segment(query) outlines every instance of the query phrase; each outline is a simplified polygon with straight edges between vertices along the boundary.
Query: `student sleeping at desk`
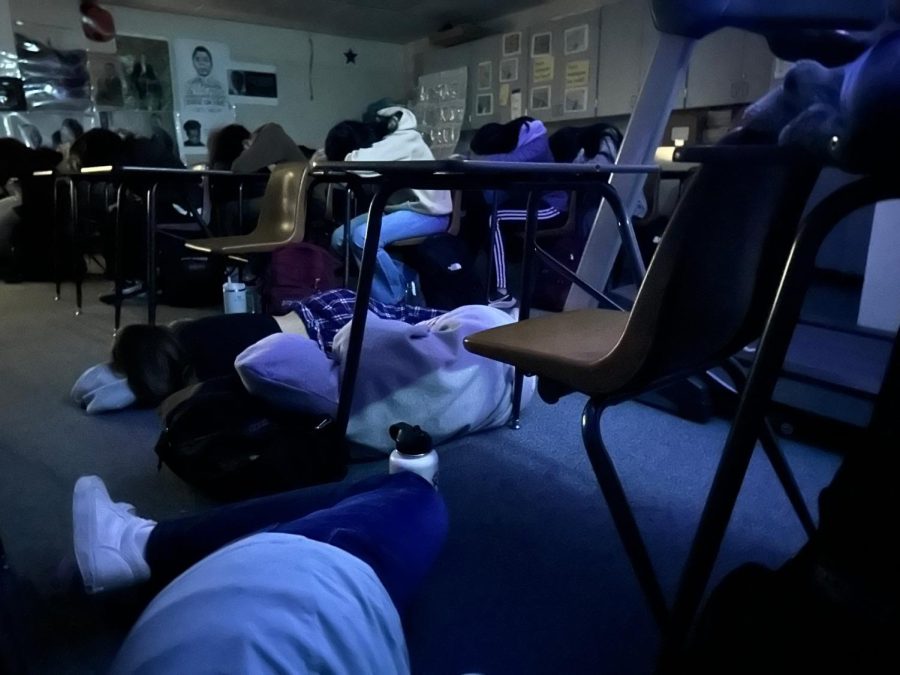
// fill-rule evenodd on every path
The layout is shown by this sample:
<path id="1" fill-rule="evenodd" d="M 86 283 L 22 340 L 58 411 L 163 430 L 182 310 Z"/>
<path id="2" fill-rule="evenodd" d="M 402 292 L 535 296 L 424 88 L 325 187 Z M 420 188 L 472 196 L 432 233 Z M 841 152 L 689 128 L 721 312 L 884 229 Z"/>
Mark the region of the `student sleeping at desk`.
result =
<path id="1" fill-rule="evenodd" d="M 292 312 L 280 317 L 254 314 L 231 314 L 177 322 L 167 327 L 132 325 L 121 330 L 112 351 L 112 362 L 92 367 L 78 379 L 71 394 L 90 414 L 136 405 L 155 406 L 169 395 L 193 383 L 237 372 L 250 392 L 279 408 L 333 416 L 337 409 L 340 379 L 347 354 L 355 294 L 347 289 L 335 289 L 296 302 Z M 402 305 L 387 305 L 371 300 L 347 437 L 352 442 L 389 453 L 393 445 L 385 430 L 399 419 L 426 427 L 436 444 L 470 432 L 502 426 L 511 415 L 514 368 L 471 354 L 463 348 L 463 339 L 472 333 L 512 322 L 510 315 L 498 309 L 477 305 L 459 307 L 449 312 Z M 522 402 L 527 405 L 534 388 L 530 380 Z"/>

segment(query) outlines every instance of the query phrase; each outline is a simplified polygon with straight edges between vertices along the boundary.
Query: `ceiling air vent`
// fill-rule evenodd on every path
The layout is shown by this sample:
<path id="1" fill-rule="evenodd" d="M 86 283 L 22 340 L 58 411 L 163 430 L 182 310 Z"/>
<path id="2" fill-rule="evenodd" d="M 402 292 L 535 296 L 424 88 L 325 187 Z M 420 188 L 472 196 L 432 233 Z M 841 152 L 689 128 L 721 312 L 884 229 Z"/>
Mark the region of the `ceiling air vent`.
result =
<path id="1" fill-rule="evenodd" d="M 431 45 L 442 47 L 449 47 L 471 41 L 481 37 L 485 35 L 485 31 L 477 26 L 470 24 L 455 25 L 447 26 L 429 36 L 429 41 Z"/>

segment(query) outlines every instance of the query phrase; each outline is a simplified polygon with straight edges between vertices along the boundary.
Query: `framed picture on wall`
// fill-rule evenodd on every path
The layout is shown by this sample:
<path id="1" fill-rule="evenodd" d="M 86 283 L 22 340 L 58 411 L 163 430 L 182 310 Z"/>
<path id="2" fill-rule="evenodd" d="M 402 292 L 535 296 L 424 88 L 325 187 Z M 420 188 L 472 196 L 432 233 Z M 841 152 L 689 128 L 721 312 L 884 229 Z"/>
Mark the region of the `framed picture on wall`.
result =
<path id="1" fill-rule="evenodd" d="M 521 45 L 522 37 L 522 32 L 511 32 L 503 35 L 502 42 L 502 54 L 504 57 L 511 56 L 515 56 L 520 54 L 522 49 Z"/>
<path id="2" fill-rule="evenodd" d="M 585 112 L 587 111 L 588 89 L 581 86 L 581 88 L 567 89 L 564 96 L 564 112 L 568 114 Z"/>
<path id="3" fill-rule="evenodd" d="M 532 88 L 530 102 L 530 110 L 533 111 L 550 109 L 551 105 L 551 86 L 540 86 Z"/>
<path id="4" fill-rule="evenodd" d="M 564 30 L 564 51 L 565 55 L 571 55 L 588 51 L 589 32 L 587 23 L 582 25 Z"/>
<path id="5" fill-rule="evenodd" d="M 493 96 L 492 92 L 487 94 L 478 94 L 476 100 L 476 116 L 488 116 L 493 115 Z"/>
<path id="6" fill-rule="evenodd" d="M 552 33 L 548 32 L 544 32 L 542 33 L 537 33 L 532 36 L 531 53 L 531 57 L 540 56 L 546 56 L 551 54 L 552 46 Z"/>
<path id="7" fill-rule="evenodd" d="M 517 81 L 519 79 L 518 70 L 519 58 L 509 58 L 501 60 L 499 70 L 499 80 L 501 83 Z"/>
<path id="8" fill-rule="evenodd" d="M 477 86 L 479 90 L 491 89 L 493 83 L 492 79 L 492 62 L 490 61 L 479 62 L 477 68 Z"/>

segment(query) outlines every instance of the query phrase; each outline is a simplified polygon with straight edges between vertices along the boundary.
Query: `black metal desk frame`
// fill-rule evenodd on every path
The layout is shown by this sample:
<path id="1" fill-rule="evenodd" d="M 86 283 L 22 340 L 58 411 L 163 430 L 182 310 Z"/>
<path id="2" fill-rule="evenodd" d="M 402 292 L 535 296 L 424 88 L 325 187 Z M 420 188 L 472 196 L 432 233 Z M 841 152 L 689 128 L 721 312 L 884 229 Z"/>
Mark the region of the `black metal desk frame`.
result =
<path id="1" fill-rule="evenodd" d="M 156 302 L 157 283 L 156 264 L 157 193 L 160 183 L 179 183 L 209 179 L 238 181 L 240 200 L 243 195 L 243 185 L 246 180 L 258 180 L 267 176 L 259 173 L 242 174 L 228 171 L 128 166 L 87 167 L 78 172 L 56 174 L 54 194 L 56 204 L 60 184 L 68 185 L 69 201 L 69 216 L 73 229 L 73 254 L 75 258 L 82 256 L 76 184 L 80 182 L 107 182 L 116 185 L 116 201 L 115 244 L 116 262 L 114 267 L 115 301 L 115 332 L 120 327 L 122 302 L 123 272 L 121 264 L 124 244 L 121 218 L 123 197 L 127 188 L 135 187 L 144 192 L 145 202 L 147 311 L 148 323 L 154 326 L 156 319 Z M 58 262 L 60 229 L 63 225 L 58 222 L 55 231 L 56 299 L 61 295 L 61 274 Z M 83 300 L 81 275 L 76 272 L 76 315 L 81 313 Z M 58 207 L 54 206 L 55 216 L 59 218 Z M 203 221 L 195 217 L 201 225 Z"/>
<path id="2" fill-rule="evenodd" d="M 356 378 L 358 370 L 383 216 L 390 197 L 397 191 L 411 188 L 452 190 L 517 189 L 529 192 L 526 225 L 526 258 L 523 268 L 523 285 L 520 320 L 530 316 L 530 291 L 534 281 L 532 252 L 536 252 L 566 278 L 582 287 L 601 303 L 606 297 L 576 277 L 574 273 L 536 244 L 538 200 L 533 195 L 556 189 L 572 189 L 589 186 L 600 191 L 616 212 L 622 237 L 638 269 L 643 275 L 643 266 L 630 220 L 608 178 L 611 171 L 622 173 L 652 173 L 658 169 L 654 166 L 569 165 L 536 163 L 487 162 L 458 160 L 440 161 L 378 162 L 325 162 L 312 164 L 313 178 L 319 182 L 341 182 L 357 188 L 364 183 L 376 184 L 377 190 L 369 209 L 366 243 L 362 254 L 356 300 L 336 422 L 338 437 L 344 438 L 349 421 Z M 518 426 L 524 373 L 516 372 L 511 425 Z"/>

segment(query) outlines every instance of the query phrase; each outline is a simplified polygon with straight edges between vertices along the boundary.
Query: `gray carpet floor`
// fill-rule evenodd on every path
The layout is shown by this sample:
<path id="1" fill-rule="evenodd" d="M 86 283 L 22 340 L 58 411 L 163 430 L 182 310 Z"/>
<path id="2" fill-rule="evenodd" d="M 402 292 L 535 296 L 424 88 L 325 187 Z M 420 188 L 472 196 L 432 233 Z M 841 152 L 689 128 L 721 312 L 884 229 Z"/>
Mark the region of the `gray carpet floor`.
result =
<path id="1" fill-rule="evenodd" d="M 447 548 L 404 619 L 414 671 L 428 675 L 562 673 L 642 673 L 651 671 L 658 638 L 580 443 L 579 416 L 585 399 L 574 395 L 551 407 L 537 400 L 524 413 L 522 430 L 500 429 L 464 438 L 440 447 L 442 489 L 452 517 Z M 113 309 L 95 300 L 108 286 L 97 280 L 87 285 L 84 314 L 75 317 L 72 286 L 54 303 L 52 284 L 0 285 L 0 531 L 13 567 L 31 588 L 38 642 L 33 653 L 37 673 L 103 673 L 144 599 L 137 594 L 87 598 L 79 592 L 71 561 L 71 490 L 78 475 L 102 475 L 115 499 L 135 503 L 139 513 L 159 520 L 197 512 L 212 505 L 167 470 L 158 471 L 153 447 L 160 429 L 156 412 L 142 409 L 87 417 L 67 396 L 79 373 L 107 358 L 112 339 Z M 720 419 L 699 426 L 632 402 L 610 410 L 604 418 L 604 432 L 667 592 L 674 589 L 728 426 Z M 774 566 L 789 558 L 804 542 L 803 533 L 767 462 L 756 453 L 717 565 L 716 580 L 742 562 L 755 561 Z M 818 449 L 786 441 L 785 451 L 812 508 L 819 492 L 830 480 L 841 458 Z M 212 312 L 161 307 L 160 322 Z M 347 480 L 387 470 L 383 461 L 353 467 Z M 126 306 L 125 322 L 142 321 L 145 308 L 139 302 Z"/>

